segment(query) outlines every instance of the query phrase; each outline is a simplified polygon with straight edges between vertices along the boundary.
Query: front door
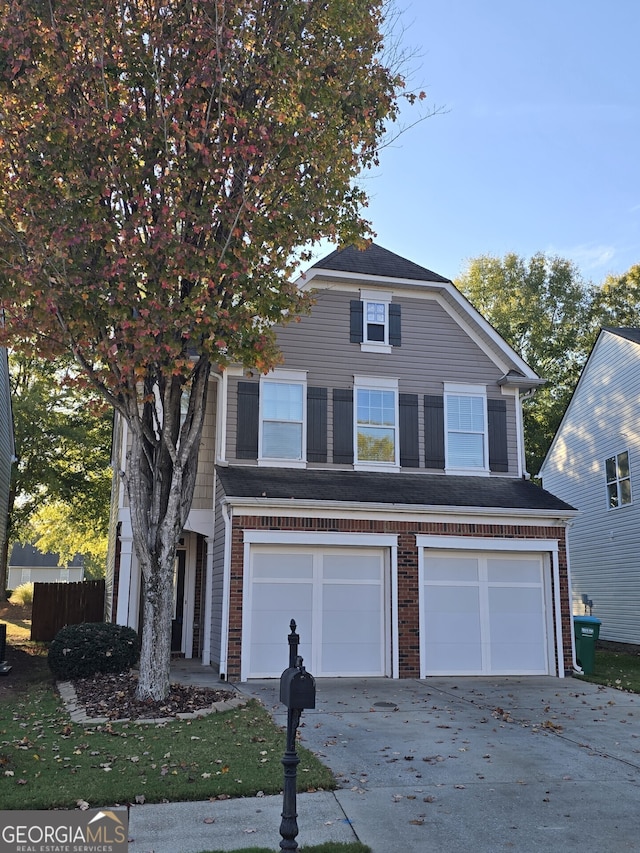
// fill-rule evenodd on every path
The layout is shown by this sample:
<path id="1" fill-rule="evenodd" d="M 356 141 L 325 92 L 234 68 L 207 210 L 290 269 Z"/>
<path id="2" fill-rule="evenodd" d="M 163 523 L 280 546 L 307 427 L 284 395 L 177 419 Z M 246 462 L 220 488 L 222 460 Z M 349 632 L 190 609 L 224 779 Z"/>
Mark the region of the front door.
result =
<path id="1" fill-rule="evenodd" d="M 171 645 L 171 651 L 179 654 L 182 650 L 183 626 L 186 554 L 186 550 L 178 550 L 176 557 L 174 571 L 173 596 L 173 611 Z"/>

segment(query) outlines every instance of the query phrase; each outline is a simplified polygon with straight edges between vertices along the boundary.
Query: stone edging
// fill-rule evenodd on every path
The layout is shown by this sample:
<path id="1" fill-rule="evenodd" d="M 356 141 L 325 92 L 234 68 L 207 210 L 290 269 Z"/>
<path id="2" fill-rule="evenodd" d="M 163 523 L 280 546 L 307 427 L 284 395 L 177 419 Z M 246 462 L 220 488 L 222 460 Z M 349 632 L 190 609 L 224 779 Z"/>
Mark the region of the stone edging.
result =
<path id="1" fill-rule="evenodd" d="M 73 722 L 85 725 L 96 725 L 110 723 L 117 723 L 132 722 L 138 724 L 155 724 L 172 722 L 176 720 L 190 720 L 206 716 L 210 714 L 223 712 L 244 706 L 248 701 L 247 697 L 236 696 L 229 699 L 214 703 L 209 707 L 186 713 L 179 713 L 175 716 L 149 719 L 138 718 L 134 719 L 126 718 L 113 720 L 103 716 L 91 717 L 87 714 L 84 706 L 79 703 L 75 689 L 71 682 L 65 681 L 56 683 L 59 694 Z"/>

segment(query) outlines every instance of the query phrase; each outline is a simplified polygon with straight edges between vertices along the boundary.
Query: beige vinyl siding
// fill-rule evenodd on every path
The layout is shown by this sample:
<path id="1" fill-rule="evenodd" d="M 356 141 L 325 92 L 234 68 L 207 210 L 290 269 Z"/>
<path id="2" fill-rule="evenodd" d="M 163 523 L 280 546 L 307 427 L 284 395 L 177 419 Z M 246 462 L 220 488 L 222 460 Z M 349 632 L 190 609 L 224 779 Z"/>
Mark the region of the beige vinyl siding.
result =
<path id="1" fill-rule="evenodd" d="M 434 298 L 411 298 L 404 296 L 394 298 L 402 307 L 402 346 L 392 348 L 391 352 L 373 353 L 361 351 L 360 345 L 349 341 L 350 300 L 357 298 L 357 293 L 327 289 L 318 292 L 312 312 L 278 330 L 278 340 L 284 359 L 283 368 L 307 369 L 307 386 L 328 387 L 328 461 L 325 466 L 314 463 L 314 467 L 345 467 L 332 465 L 333 433 L 332 388 L 352 388 L 354 375 L 399 378 L 399 393 L 419 394 L 420 465 L 424 467 L 424 415 L 423 398 L 425 394 L 442 394 L 445 382 L 486 385 L 488 397 L 507 400 L 508 475 L 516 475 L 518 470 L 515 398 L 503 395 L 496 381 L 504 374 L 467 333 Z M 254 464 L 252 460 L 236 459 L 237 381 L 260 381 L 256 376 L 230 377 L 228 390 L 227 451 L 228 459 L 239 464 Z"/>
<path id="2" fill-rule="evenodd" d="M 638 402 L 640 398 L 640 346 L 611 333 L 603 333 L 584 372 L 543 470 L 544 487 L 581 511 L 569 529 L 568 538 L 572 584 L 573 613 L 581 615 L 585 612 L 580 598 L 585 593 L 593 602 L 593 614 L 602 620 L 601 638 L 624 642 L 640 643 L 640 455 L 640 433 L 638 429 Z M 633 504 L 615 509 L 608 509 L 603 460 L 625 450 L 629 450 Z"/>
<path id="3" fill-rule="evenodd" d="M 198 460 L 198 470 L 192 507 L 196 509 L 209 509 L 213 507 L 213 499 L 216 435 L 217 381 L 211 380 L 209 384 L 207 406 Z"/>

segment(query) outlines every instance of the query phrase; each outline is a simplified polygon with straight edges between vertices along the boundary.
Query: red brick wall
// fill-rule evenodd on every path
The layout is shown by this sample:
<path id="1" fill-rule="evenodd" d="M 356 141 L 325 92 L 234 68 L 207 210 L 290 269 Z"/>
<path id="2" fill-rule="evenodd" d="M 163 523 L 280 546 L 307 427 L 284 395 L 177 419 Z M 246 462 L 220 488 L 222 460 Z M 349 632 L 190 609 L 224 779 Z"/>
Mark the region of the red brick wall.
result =
<path id="1" fill-rule="evenodd" d="M 231 557 L 229 639 L 227 675 L 231 680 L 240 678 L 244 544 L 243 533 L 244 529 L 261 530 L 298 530 L 332 532 L 355 532 L 398 535 L 398 568 L 399 674 L 401 678 L 417 678 L 420 674 L 419 598 L 418 581 L 418 551 L 416 545 L 416 535 L 467 536 L 481 538 L 520 539 L 557 539 L 559 544 L 559 568 L 564 650 L 564 661 L 559 670 L 567 672 L 572 669 L 570 601 L 568 589 L 565 528 L 544 525 L 538 527 L 503 524 L 468 524 L 440 522 L 383 521 L 370 519 L 331 519 L 291 518 L 279 516 L 238 516 L 233 519 Z M 555 608 L 555 589 L 552 589 L 552 600 Z"/>

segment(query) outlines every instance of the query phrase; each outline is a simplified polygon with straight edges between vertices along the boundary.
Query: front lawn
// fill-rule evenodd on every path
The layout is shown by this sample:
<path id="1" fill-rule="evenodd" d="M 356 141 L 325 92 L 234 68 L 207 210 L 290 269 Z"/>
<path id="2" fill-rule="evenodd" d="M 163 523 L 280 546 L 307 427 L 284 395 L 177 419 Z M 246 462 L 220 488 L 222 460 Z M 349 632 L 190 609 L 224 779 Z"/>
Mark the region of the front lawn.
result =
<path id="1" fill-rule="evenodd" d="M 30 648 L 34 668 L 41 675 L 35 683 L 21 672 L 17 689 L 11 689 L 15 672 L 0 679 L 0 809 L 34 809 L 73 808 L 86 803 L 91 807 L 130 803 L 198 800 L 272 794 L 282 791 L 283 773 L 281 758 L 285 749 L 285 735 L 255 700 L 242 708 L 197 719 L 156 724 L 114 723 L 86 726 L 72 723 L 54 688 L 44 660 L 45 649 Z M 299 746 L 298 786 L 300 791 L 335 788 L 333 776 L 311 752 Z M 7 658 L 16 665 L 19 650 L 7 647 Z M 20 671 L 28 658 L 22 654 Z"/>
<path id="2" fill-rule="evenodd" d="M 581 675 L 576 677 L 586 681 L 605 685 L 613 688 L 635 693 L 640 693 L 640 654 L 627 651 L 617 650 L 610 646 L 606 648 L 597 646 L 595 654 L 594 673 L 590 675 Z"/>

